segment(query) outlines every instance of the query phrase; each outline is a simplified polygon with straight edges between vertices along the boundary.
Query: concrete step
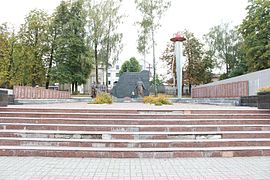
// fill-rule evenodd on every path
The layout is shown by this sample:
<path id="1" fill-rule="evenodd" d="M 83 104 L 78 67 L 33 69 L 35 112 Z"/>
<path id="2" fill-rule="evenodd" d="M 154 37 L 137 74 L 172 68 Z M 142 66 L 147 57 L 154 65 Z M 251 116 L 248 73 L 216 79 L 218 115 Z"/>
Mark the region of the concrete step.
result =
<path id="1" fill-rule="evenodd" d="M 80 157 L 189 157 L 222 157 L 245 156 L 270 156 L 270 110 L 172 110 L 166 109 L 158 110 L 92 109 L 78 109 L 20 108 L 0 108 L 0 155 L 33 156 Z"/>
<path id="2" fill-rule="evenodd" d="M 43 138 L 20 138 L 4 137 L 0 139 L 0 146 L 57 146 L 80 147 L 109 147 L 113 148 L 117 147 L 136 148 L 159 148 L 182 147 L 227 147 L 248 146 L 270 146 L 270 138 L 246 139 L 197 139 L 181 140 L 177 139 L 147 140 L 113 140 L 91 139 L 65 139 Z"/>
<path id="3" fill-rule="evenodd" d="M 262 109 L 263 110 L 253 109 L 231 109 L 211 110 L 207 109 L 201 110 L 191 110 L 171 109 L 148 109 L 150 110 L 144 109 L 133 109 L 135 110 L 129 109 L 86 109 L 88 108 L 82 109 L 75 108 L 71 109 L 62 108 L 56 109 L 51 109 L 50 107 L 46 108 L 29 108 L 25 107 L 21 108 L 11 107 L 0 107 L 0 112 L 51 112 L 72 113 L 121 113 L 125 113 L 138 114 L 136 113 L 145 114 L 175 114 L 270 114 L 270 110 L 266 110 Z"/>
<path id="4" fill-rule="evenodd" d="M 222 119 L 224 118 L 216 119 L 168 119 L 131 119 L 117 119 L 113 118 L 109 119 L 85 118 L 53 118 L 27 117 L 0 117 L 0 123 L 26 123 L 49 124 L 93 124 L 116 125 L 195 125 L 220 124 L 218 125 L 225 124 L 270 124 L 270 118 L 262 119 L 254 119 L 250 118 L 240 119 Z"/>
<path id="5" fill-rule="evenodd" d="M 235 124 L 217 125 L 213 124 L 209 125 L 156 125 L 121 125 L 91 124 L 47 124 L 25 123 L 0 123 L 0 130 L 18 129 L 19 130 L 53 130 L 76 131 L 106 131 L 127 132 L 150 131 L 157 131 L 161 132 L 164 131 L 168 132 L 175 131 L 179 132 L 184 131 L 266 131 L 270 131 L 270 124 L 251 124 L 247 125 L 241 124 Z"/>
<path id="6" fill-rule="evenodd" d="M 42 113 L 46 112 L 51 113 L 117 113 L 117 114 L 121 113 L 125 113 L 125 114 L 129 113 L 134 114 L 139 113 L 138 110 L 124 109 L 75 109 L 77 108 L 71 109 L 52 109 L 48 107 L 49 108 L 16 108 L 4 107 L 0 107 L 0 112 L 18 112 L 23 113 L 27 112 L 31 113 L 35 112 L 36 113 Z M 261 113 L 259 112 L 253 111 L 255 112 L 253 113 Z M 263 112 L 262 110 L 261 112 Z"/>
<path id="7" fill-rule="evenodd" d="M 48 112 L 0 112 L 0 117 L 30 117 L 51 118 L 93 118 L 112 119 L 110 118 L 117 119 L 219 119 L 217 118 L 226 119 L 244 119 L 242 118 L 251 119 L 270 119 L 270 114 L 145 114 L 113 113 L 76 113 Z"/>
<path id="8" fill-rule="evenodd" d="M 207 131 L 185 132 L 122 132 L 100 131 L 62 131 L 40 130 L 0 130 L 0 137 L 14 137 L 37 138 L 51 138 L 74 139 L 207 139 L 238 138 L 270 138 L 270 131 Z"/>
<path id="9" fill-rule="evenodd" d="M 82 147 L 62 147 L 40 146 L 0 146 L 0 156 L 35 156 L 58 157 L 84 157 L 107 158 L 162 158 L 185 157 L 229 157 L 266 156 L 270 156 L 270 146 L 256 146 L 250 147 L 251 146 L 228 147 L 201 147 L 195 148 L 191 147 L 177 148 L 104 148 Z"/>

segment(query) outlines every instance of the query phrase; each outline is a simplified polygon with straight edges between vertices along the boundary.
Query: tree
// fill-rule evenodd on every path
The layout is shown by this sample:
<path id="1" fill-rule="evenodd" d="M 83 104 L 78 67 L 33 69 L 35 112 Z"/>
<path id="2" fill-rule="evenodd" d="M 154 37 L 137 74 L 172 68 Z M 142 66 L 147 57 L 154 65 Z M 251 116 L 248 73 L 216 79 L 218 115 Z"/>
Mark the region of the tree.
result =
<path id="1" fill-rule="evenodd" d="M 112 65 L 118 58 L 119 51 L 123 48 L 121 43 L 122 39 L 122 33 L 117 32 L 119 23 L 122 23 L 121 20 L 123 16 L 119 15 L 119 12 L 121 0 L 107 0 L 105 6 L 104 10 L 106 15 L 106 24 L 107 26 L 105 27 L 106 31 L 104 40 L 103 40 L 106 51 L 105 54 L 105 61 L 106 81 L 106 85 L 108 88 L 108 72 L 109 62 L 111 58 L 112 60 Z"/>
<path id="2" fill-rule="evenodd" d="M 98 72 L 99 65 L 105 66 L 106 78 L 106 85 L 108 85 L 108 68 L 111 60 L 112 65 L 118 58 L 118 54 L 122 47 L 121 40 L 122 42 L 122 33 L 118 33 L 118 27 L 122 22 L 122 15 L 119 15 L 119 11 L 121 3 L 121 0 L 112 0 L 98 1 L 88 0 L 86 2 L 87 12 L 87 18 L 88 40 L 88 45 L 91 50 L 93 50 L 96 75 L 96 83 L 99 83 Z"/>
<path id="3" fill-rule="evenodd" d="M 105 5 L 104 1 L 98 1 L 88 0 L 87 2 L 86 0 L 87 12 L 87 19 L 88 39 L 88 45 L 91 50 L 93 50 L 94 58 L 95 69 L 96 81 L 97 85 L 99 83 L 98 72 L 99 64 L 101 64 L 102 60 L 100 56 L 101 56 L 102 46 L 102 42 L 103 42 L 106 31 L 105 27 L 105 23 L 106 15 L 103 10 L 104 10 Z"/>
<path id="4" fill-rule="evenodd" d="M 43 86 L 45 79 L 45 69 L 44 60 L 46 48 L 47 24 L 48 15 L 44 11 L 40 10 L 32 10 L 29 14 L 25 19 L 25 23 L 22 25 L 18 35 L 18 42 L 20 45 L 18 49 L 19 57 L 21 58 L 19 61 L 24 64 L 23 68 L 21 73 L 23 78 L 21 83 L 25 85 L 30 85 L 34 86 L 39 85 Z"/>
<path id="5" fill-rule="evenodd" d="M 212 27 L 208 33 L 204 37 L 206 44 L 208 48 L 208 54 L 210 58 L 213 58 L 213 61 L 217 63 L 215 64 L 220 68 L 225 66 L 225 77 L 228 78 L 230 73 L 235 67 L 238 61 L 239 61 L 238 56 L 239 58 L 238 54 L 240 50 L 241 39 L 239 35 L 235 29 L 230 29 L 228 23 L 224 24 L 221 24 L 217 26 Z"/>
<path id="6" fill-rule="evenodd" d="M 133 57 L 131 58 L 129 59 L 131 60 L 126 61 L 123 63 L 119 72 L 120 76 L 121 75 L 125 72 L 139 72 L 141 71 L 141 67 L 139 63 L 136 59 L 137 58 Z"/>
<path id="7" fill-rule="evenodd" d="M 212 78 L 212 74 L 213 64 L 211 56 L 210 56 L 208 51 L 205 52 L 203 48 L 203 44 L 200 42 L 198 38 L 196 38 L 194 34 L 186 30 L 183 35 L 188 39 L 184 42 L 184 53 L 186 57 L 186 60 L 184 68 L 184 79 L 185 84 L 189 86 L 189 92 L 191 92 L 191 85 L 195 85 L 203 83 L 207 83 L 211 82 Z M 168 68 L 168 74 L 172 75 L 173 81 L 173 85 L 175 86 L 177 82 L 176 81 L 176 65 L 174 48 L 174 43 L 170 42 L 167 45 L 165 50 L 160 58 L 163 62 L 165 62 Z"/>
<path id="8" fill-rule="evenodd" d="M 152 43 L 153 64 L 153 68 L 154 72 L 153 74 L 154 82 L 155 96 L 157 95 L 156 80 L 156 74 L 155 45 L 155 32 L 158 28 L 160 26 L 159 21 L 161 18 L 163 14 L 170 6 L 170 2 L 169 2 L 165 0 L 135 0 L 136 6 L 136 7 L 142 14 L 142 19 L 141 23 L 139 23 L 142 29 L 143 33 L 142 38 L 140 38 L 142 42 L 139 41 L 139 45 L 140 43 L 143 45 L 142 48 L 146 53 L 146 44 L 147 40 L 146 37 L 150 35 L 151 38 L 148 39 L 152 41 Z"/>
<path id="9" fill-rule="evenodd" d="M 212 71 L 214 68 L 214 62 L 211 55 L 211 52 L 207 51 L 204 50 L 204 53 L 202 59 L 201 68 L 199 70 L 199 75 L 200 81 L 202 84 L 206 84 L 212 82 L 213 75 Z"/>
<path id="10" fill-rule="evenodd" d="M 52 71 L 53 77 L 54 80 L 63 83 L 72 83 L 72 92 L 77 92 L 77 88 L 79 84 L 84 84 L 90 72 L 91 68 L 91 63 L 87 49 L 86 42 L 86 34 L 85 30 L 86 20 L 86 13 L 83 7 L 83 0 L 78 0 L 71 3 L 62 1 L 60 5 L 57 9 L 55 20 L 57 24 L 57 36 L 55 40 L 56 41 L 55 58 L 55 65 Z"/>
<path id="11" fill-rule="evenodd" d="M 143 66 L 145 69 L 146 65 L 146 54 L 150 53 L 149 52 L 150 46 L 148 43 L 149 41 L 150 31 L 150 27 L 151 23 L 145 16 L 141 22 L 138 22 L 140 29 L 138 38 L 137 43 L 137 49 L 139 53 L 143 55 L 143 61 L 144 59 Z"/>
<path id="12" fill-rule="evenodd" d="M 186 30 L 183 33 L 186 39 L 187 40 L 183 42 L 184 50 L 184 55 L 186 56 L 186 60 L 184 68 L 184 77 L 185 85 L 186 83 L 189 87 L 189 94 L 191 94 L 191 89 L 192 85 L 196 85 L 200 84 L 203 80 L 203 73 L 205 69 L 204 69 L 202 60 L 203 58 L 203 44 L 196 38 L 194 34 Z"/>
<path id="13" fill-rule="evenodd" d="M 160 78 L 160 76 L 156 75 L 156 85 L 159 86 L 163 85 L 164 82 L 163 79 Z M 153 82 L 154 79 L 151 80 L 153 81 L 150 81 L 150 84 L 151 86 L 154 85 L 154 80 Z"/>
<path id="14" fill-rule="evenodd" d="M 243 44 L 244 56 L 246 60 L 247 64 L 248 71 L 252 72 L 255 71 L 270 68 L 270 41 L 269 43 L 270 35 L 270 1 L 260 0 L 249 0 L 249 4 L 247 7 L 247 11 L 248 11 L 247 15 L 240 26 L 239 30 L 243 37 Z"/>
<path id="15" fill-rule="evenodd" d="M 46 75 L 46 79 L 45 88 L 48 89 L 51 82 L 52 73 L 53 65 L 57 64 L 56 63 L 55 56 L 57 41 L 56 41 L 59 35 L 60 35 L 60 31 L 58 29 L 60 25 L 57 21 L 57 12 L 55 12 L 48 20 L 48 25 L 47 44 L 47 54 L 45 62 L 46 70 L 47 68 Z"/>
<path id="16" fill-rule="evenodd" d="M 162 56 L 160 58 L 161 61 L 165 62 L 167 67 L 168 67 L 167 73 L 171 78 L 172 76 L 173 81 L 174 82 L 172 82 L 175 87 L 176 83 L 176 66 L 175 55 L 174 44 L 173 42 L 169 42 L 168 44 L 167 42 L 166 48 L 162 54 Z"/>
<path id="17" fill-rule="evenodd" d="M 6 83 L 6 80 L 9 72 L 8 71 L 8 57 L 8 38 L 6 24 L 2 24 L 0 27 L 0 86 Z"/>

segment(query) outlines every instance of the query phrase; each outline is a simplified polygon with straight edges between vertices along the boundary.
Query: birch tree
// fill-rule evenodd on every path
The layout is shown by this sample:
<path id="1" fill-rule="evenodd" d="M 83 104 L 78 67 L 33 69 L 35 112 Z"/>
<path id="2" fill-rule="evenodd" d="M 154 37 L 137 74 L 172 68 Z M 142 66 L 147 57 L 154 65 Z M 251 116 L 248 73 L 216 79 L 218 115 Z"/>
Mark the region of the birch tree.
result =
<path id="1" fill-rule="evenodd" d="M 142 30 L 143 34 L 139 35 L 139 47 L 141 46 L 143 50 L 144 54 L 146 52 L 146 48 L 148 43 L 151 42 L 153 61 L 153 78 L 154 86 L 155 96 L 157 95 L 156 80 L 156 66 L 155 45 L 156 45 L 155 38 L 155 34 L 157 29 L 161 26 L 159 22 L 161 18 L 164 13 L 170 6 L 170 2 L 166 0 L 135 0 L 136 7 L 141 14 L 142 15 L 142 19 L 139 23 Z M 147 38 L 150 37 L 149 39 Z"/>

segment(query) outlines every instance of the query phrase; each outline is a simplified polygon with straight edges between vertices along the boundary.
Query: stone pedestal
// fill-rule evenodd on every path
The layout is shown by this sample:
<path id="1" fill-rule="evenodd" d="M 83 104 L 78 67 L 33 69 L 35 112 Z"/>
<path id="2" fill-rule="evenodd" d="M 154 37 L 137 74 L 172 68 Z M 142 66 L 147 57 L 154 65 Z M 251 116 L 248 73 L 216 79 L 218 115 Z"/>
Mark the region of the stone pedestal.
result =
<path id="1" fill-rule="evenodd" d="M 242 96 L 240 99 L 240 106 L 244 106 L 257 107 L 258 105 L 258 96 Z"/>
<path id="2" fill-rule="evenodd" d="M 270 109 L 270 92 L 261 92 L 263 93 L 258 93 L 258 109 Z"/>
<path id="3" fill-rule="evenodd" d="M 7 106 L 8 104 L 8 91 L 0 90 L 0 106 Z"/>

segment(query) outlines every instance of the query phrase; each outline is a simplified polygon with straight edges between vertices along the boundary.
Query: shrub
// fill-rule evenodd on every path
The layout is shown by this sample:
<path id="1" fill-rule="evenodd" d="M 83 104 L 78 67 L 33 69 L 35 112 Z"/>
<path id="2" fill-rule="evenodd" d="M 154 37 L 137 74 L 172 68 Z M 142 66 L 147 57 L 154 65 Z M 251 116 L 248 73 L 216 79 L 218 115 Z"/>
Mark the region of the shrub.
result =
<path id="1" fill-rule="evenodd" d="M 270 86 L 266 86 L 266 87 L 261 88 L 257 90 L 258 93 L 263 92 L 270 92 Z"/>
<path id="2" fill-rule="evenodd" d="M 156 96 L 158 97 L 150 96 L 145 96 L 143 100 L 144 103 L 154 104 L 158 106 L 165 105 L 169 105 L 173 104 L 168 100 L 168 98 L 164 96 Z"/>
<path id="3" fill-rule="evenodd" d="M 98 94 L 94 100 L 95 101 L 90 102 L 90 104 L 112 104 L 112 96 L 110 94 L 106 93 L 102 93 Z"/>
<path id="4" fill-rule="evenodd" d="M 153 103 L 153 98 L 155 97 L 150 96 L 146 96 L 143 98 L 143 101 L 145 104 L 149 103 L 149 104 Z"/>

